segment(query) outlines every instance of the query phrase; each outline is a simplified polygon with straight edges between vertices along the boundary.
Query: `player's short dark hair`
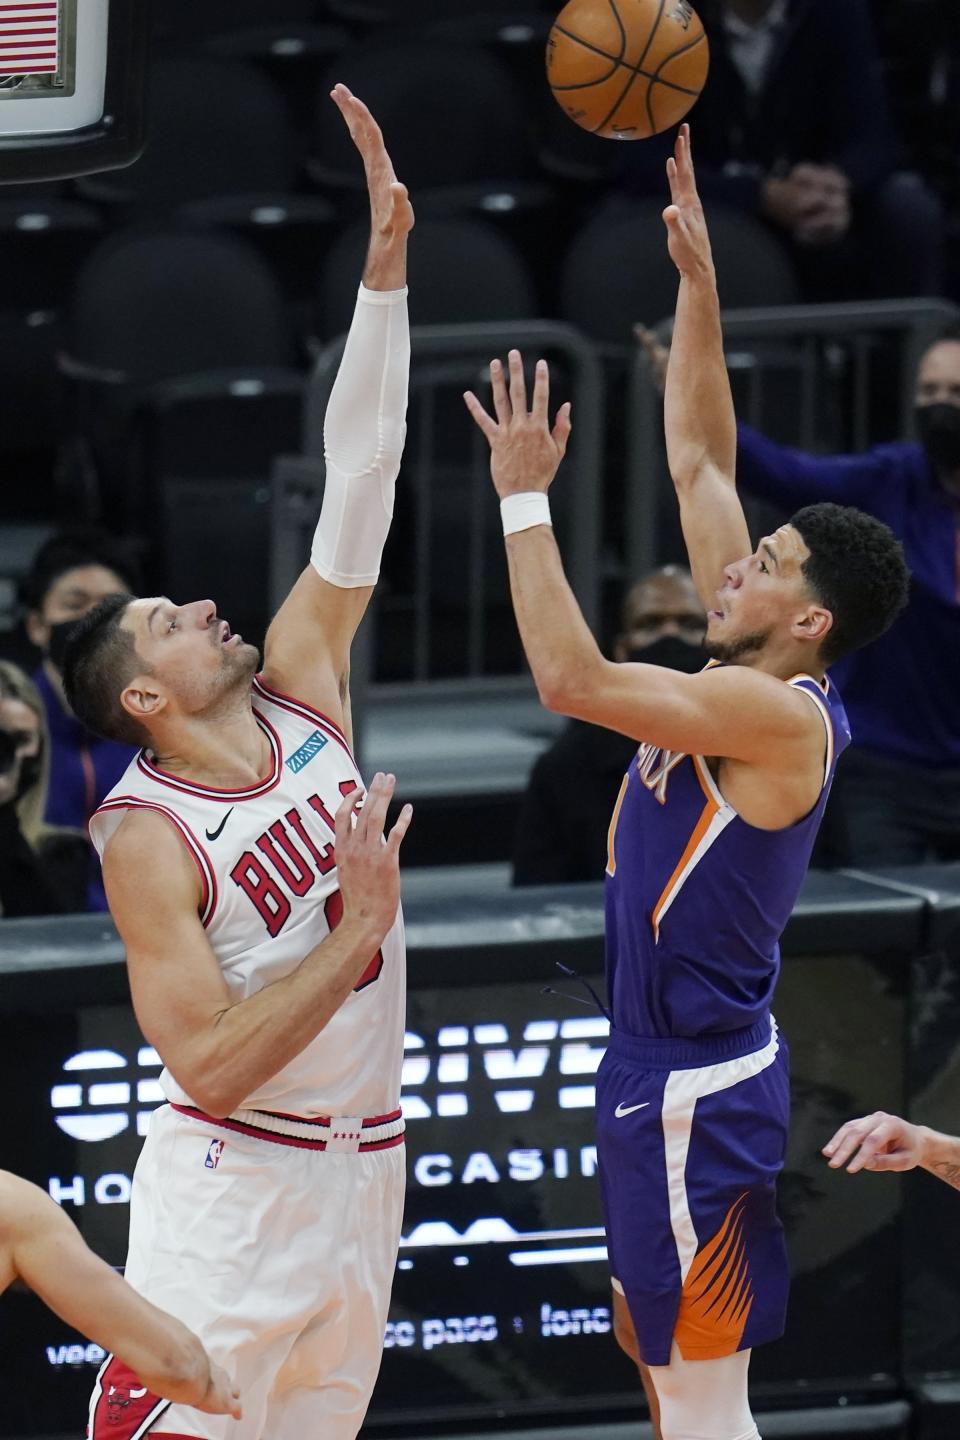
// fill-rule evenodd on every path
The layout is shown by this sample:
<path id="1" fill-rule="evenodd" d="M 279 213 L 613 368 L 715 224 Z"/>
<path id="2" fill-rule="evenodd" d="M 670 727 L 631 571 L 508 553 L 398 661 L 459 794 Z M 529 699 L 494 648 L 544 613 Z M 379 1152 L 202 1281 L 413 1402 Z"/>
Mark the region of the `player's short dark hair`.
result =
<path id="1" fill-rule="evenodd" d="M 119 699 L 124 687 L 138 673 L 149 673 L 150 668 L 137 652 L 133 633 L 122 628 L 122 622 L 131 601 L 129 596 L 111 594 L 76 622 L 68 637 L 62 672 L 65 695 L 71 710 L 86 728 L 108 739 L 142 747 L 150 741 L 147 731 L 123 709 Z"/>
<path id="2" fill-rule="evenodd" d="M 908 600 L 910 574 L 900 542 L 887 525 L 855 508 L 826 502 L 808 506 L 795 513 L 790 522 L 811 551 L 801 570 L 813 595 L 831 612 L 833 623 L 821 646 L 821 658 L 827 666 L 882 635 L 902 611 Z"/>
<path id="3" fill-rule="evenodd" d="M 21 582 L 21 598 L 26 608 L 39 611 L 50 590 L 60 577 L 71 570 L 96 564 L 115 573 L 134 594 L 140 589 L 139 567 L 130 544 L 94 527 L 78 527 L 59 531 L 45 541 L 35 555 L 29 570 Z"/>

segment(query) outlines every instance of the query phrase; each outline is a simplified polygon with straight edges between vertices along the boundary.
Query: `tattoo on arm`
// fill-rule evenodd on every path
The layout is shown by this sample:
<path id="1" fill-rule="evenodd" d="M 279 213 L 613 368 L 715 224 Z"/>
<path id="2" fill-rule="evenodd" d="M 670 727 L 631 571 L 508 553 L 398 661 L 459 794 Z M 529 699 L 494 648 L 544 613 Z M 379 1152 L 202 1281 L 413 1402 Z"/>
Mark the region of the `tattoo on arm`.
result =
<path id="1" fill-rule="evenodd" d="M 960 1190 L 960 1164 L 938 1163 L 931 1167 L 934 1174 L 956 1189 Z"/>

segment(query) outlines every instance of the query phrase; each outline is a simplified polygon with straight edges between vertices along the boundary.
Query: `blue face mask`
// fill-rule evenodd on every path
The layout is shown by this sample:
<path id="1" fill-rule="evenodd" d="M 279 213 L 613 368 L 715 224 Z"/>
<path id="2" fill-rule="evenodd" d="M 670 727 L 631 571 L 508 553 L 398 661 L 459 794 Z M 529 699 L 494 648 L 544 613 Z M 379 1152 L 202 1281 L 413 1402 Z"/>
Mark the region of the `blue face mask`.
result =
<path id="1" fill-rule="evenodd" d="M 49 636 L 45 652 L 46 656 L 58 671 L 62 671 L 67 646 L 72 632 L 77 623 L 77 619 L 49 625 Z"/>

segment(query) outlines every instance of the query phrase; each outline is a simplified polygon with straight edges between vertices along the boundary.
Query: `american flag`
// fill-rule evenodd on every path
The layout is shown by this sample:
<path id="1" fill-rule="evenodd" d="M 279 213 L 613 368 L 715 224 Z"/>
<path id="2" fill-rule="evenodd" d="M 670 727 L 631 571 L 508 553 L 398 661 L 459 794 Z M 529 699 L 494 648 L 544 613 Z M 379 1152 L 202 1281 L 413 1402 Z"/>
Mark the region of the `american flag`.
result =
<path id="1" fill-rule="evenodd" d="M 0 0 L 0 76 L 19 76 L 57 72 L 59 61 L 59 0 L 36 0 L 32 3 L 10 3 L 6 0 Z"/>

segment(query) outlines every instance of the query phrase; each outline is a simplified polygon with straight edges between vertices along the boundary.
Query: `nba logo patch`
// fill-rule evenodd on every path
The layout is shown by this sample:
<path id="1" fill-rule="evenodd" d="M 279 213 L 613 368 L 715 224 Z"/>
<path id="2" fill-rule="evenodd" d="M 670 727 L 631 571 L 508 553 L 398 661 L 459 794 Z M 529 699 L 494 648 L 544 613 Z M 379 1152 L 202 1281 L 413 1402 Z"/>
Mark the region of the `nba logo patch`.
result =
<path id="1" fill-rule="evenodd" d="M 221 1139 L 211 1141 L 205 1160 L 205 1167 L 211 1169 L 216 1169 L 218 1165 L 224 1149 L 225 1142 Z"/>

